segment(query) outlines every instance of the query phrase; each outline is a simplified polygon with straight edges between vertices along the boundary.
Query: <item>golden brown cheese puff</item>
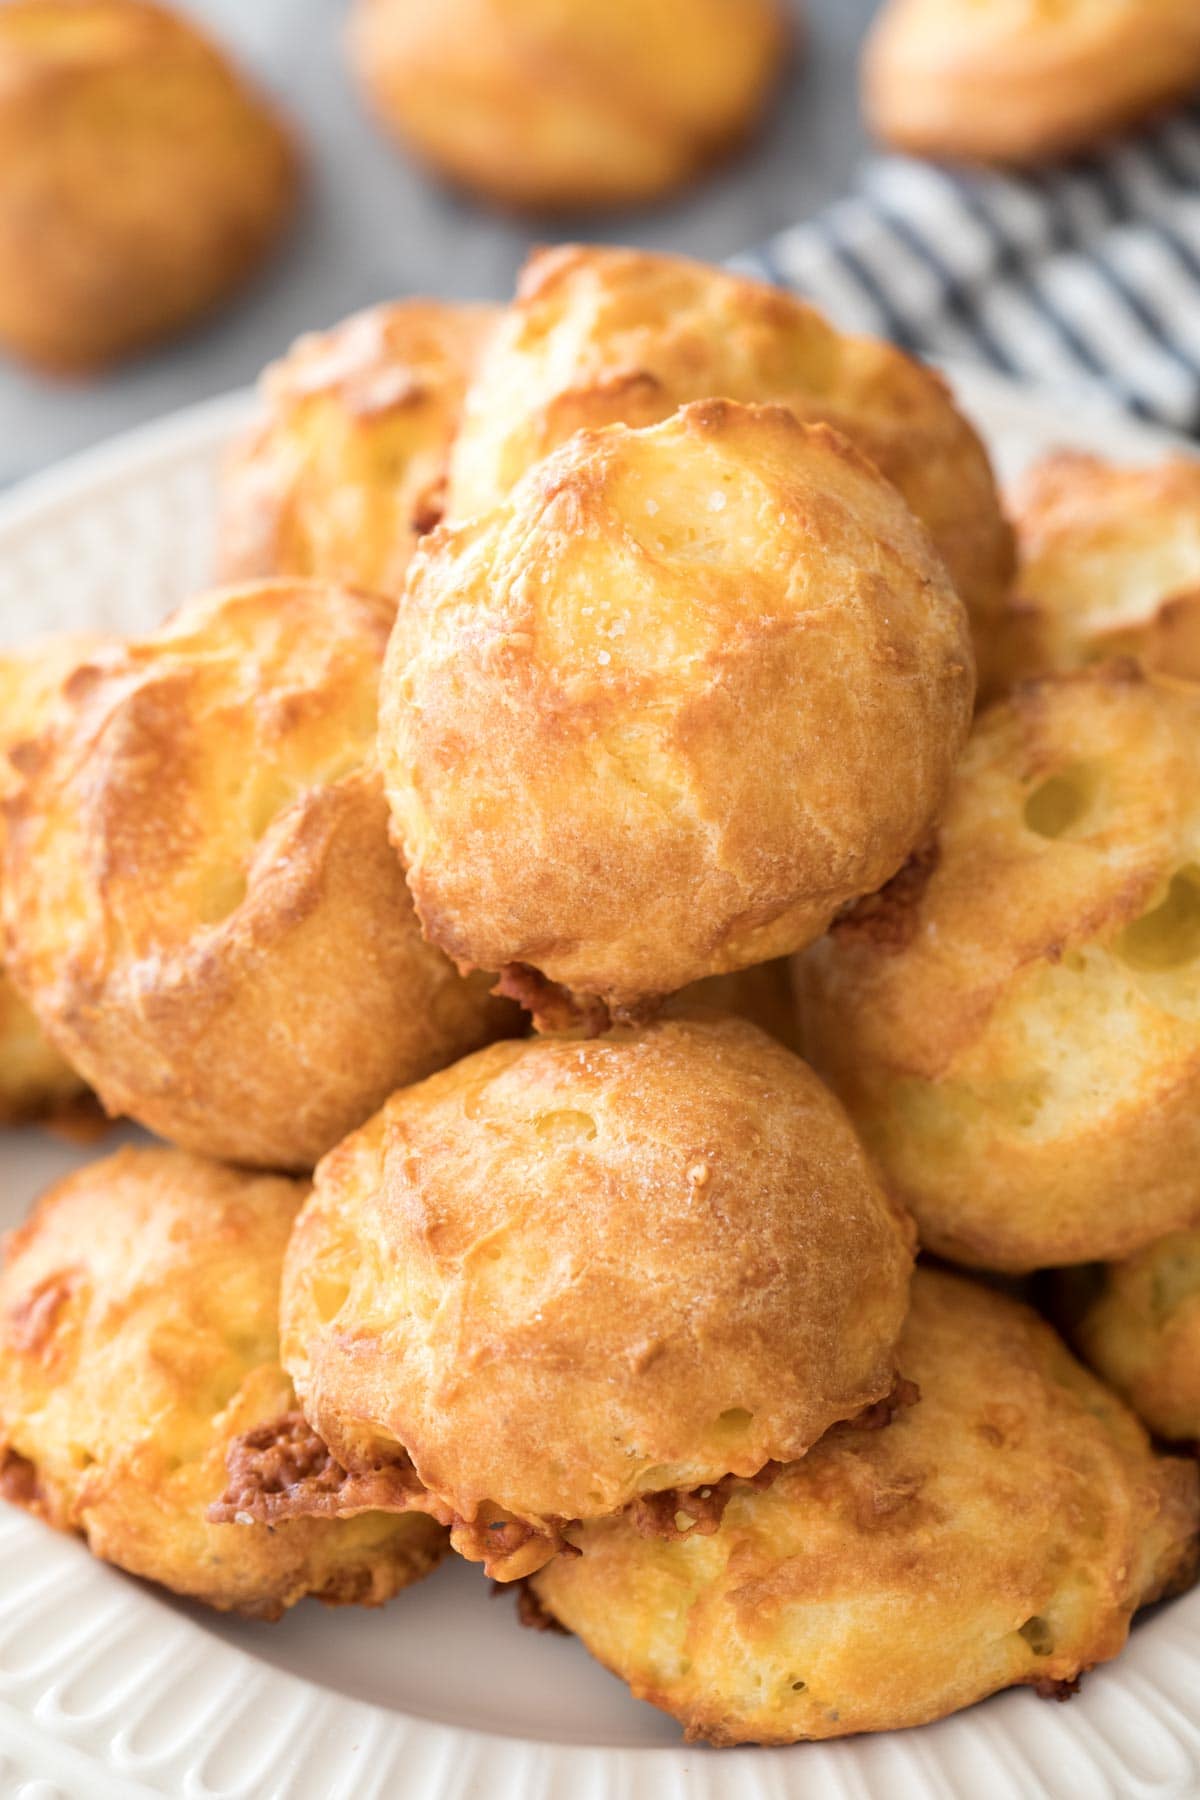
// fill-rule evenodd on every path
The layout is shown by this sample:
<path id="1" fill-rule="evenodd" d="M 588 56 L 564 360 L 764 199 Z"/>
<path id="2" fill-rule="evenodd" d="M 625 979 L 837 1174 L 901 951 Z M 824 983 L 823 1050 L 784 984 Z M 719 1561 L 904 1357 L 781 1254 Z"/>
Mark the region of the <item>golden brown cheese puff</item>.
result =
<path id="1" fill-rule="evenodd" d="M 21 781 L 8 753 L 43 729 L 57 705 L 62 685 L 71 672 L 98 648 L 100 639 L 84 634 L 62 634 L 0 652 L 0 798 L 13 794 Z M 8 1122 L 46 1114 L 72 1101 L 83 1092 L 86 1084 L 49 1043 L 30 1010 L 0 969 L 0 1121 Z"/>
<path id="2" fill-rule="evenodd" d="M 804 422 L 827 422 L 843 432 L 897 487 L 937 544 L 976 629 L 982 674 L 986 675 L 988 635 L 1005 602 L 1013 568 L 1013 546 L 985 449 L 938 376 L 881 341 L 838 333 L 813 307 L 777 289 L 688 260 L 620 248 L 567 246 L 534 254 L 469 393 L 462 429 L 453 454 L 448 509 L 452 517 L 483 511 L 505 496 L 527 469 L 580 428 L 620 422 L 640 427 L 663 420 L 682 404 L 716 395 L 744 403 L 782 403 Z"/>
<path id="3" fill-rule="evenodd" d="M 818 1739 L 922 1725 L 1015 1684 L 1063 1694 L 1086 1669 L 1119 1653 L 1136 1609 L 1193 1578 L 1199 1514 L 1195 1465 L 1154 1455 L 1134 1416 L 1073 1360 L 1051 1329 L 1024 1305 L 948 1274 L 918 1269 L 899 1357 L 921 1396 L 882 1429 L 839 1428 L 764 1488 L 736 1484 L 716 1533 L 666 1542 L 640 1536 L 625 1517 L 585 1523 L 567 1534 L 583 1555 L 557 1558 L 532 1580 L 536 1601 L 644 1699 L 675 1715 L 693 1736 L 723 1744 Z"/>
<path id="4" fill-rule="evenodd" d="M 226 580 L 280 574 L 340 581 L 386 593 L 398 593 L 417 538 L 440 518 L 447 458 L 459 420 L 465 388 L 496 318 L 496 309 L 416 300 L 372 307 L 324 333 L 306 335 L 259 382 L 265 417 L 232 452 L 223 473 L 219 527 L 220 567 Z"/>
<path id="5" fill-rule="evenodd" d="M 395 1088 L 423 1076 L 503 1030 L 511 1011 L 489 997 L 484 978 L 466 984 L 422 938 L 387 831 L 387 810 L 373 756 L 378 678 L 392 612 L 390 601 L 330 586 L 278 582 L 226 590 L 192 601 L 156 632 L 75 671 L 53 727 L 21 755 L 24 784 L 8 804 L 8 862 L 5 901 L 11 974 L 57 1047 L 82 1071 L 106 1106 L 197 1152 L 267 1167 L 307 1168 Z"/>
<path id="6" fill-rule="evenodd" d="M 1175 1232 L 1123 1262 L 1060 1272 L 1056 1282 L 1059 1311 L 1080 1354 L 1110 1385 L 1123 1395 L 1155 1433 L 1167 1440 L 1200 1444 L 1200 1231 Z"/>
<path id="7" fill-rule="evenodd" d="M 0 1491 L 61 1529 L 80 1532 L 98 1557 L 223 1610 L 273 1617 L 309 1593 L 332 1603 L 378 1604 L 427 1572 L 446 1549 L 445 1532 L 426 1516 L 363 1515 L 351 1521 L 290 1520 L 276 1528 L 208 1524 L 204 1512 L 224 1486 L 226 1447 L 234 1437 L 295 1404 L 278 1359 L 277 1305 L 282 1255 L 307 1183 L 239 1172 L 171 1149 L 127 1149 L 81 1170 L 44 1194 L 26 1223 L 10 1236 L 0 1282 Z"/>
<path id="8" fill-rule="evenodd" d="M 885 1172 L 916 1217 L 923 1243 L 954 1261 L 1010 1272 L 1126 1256 L 1176 1229 L 1200 1224 L 1200 1059 L 1198 797 L 1200 790 L 1200 691 L 1144 676 L 1133 663 L 1019 687 L 977 721 L 932 848 L 880 894 L 852 911 L 798 962 L 804 1048 L 844 1101 Z"/>
<path id="9" fill-rule="evenodd" d="M 591 209 L 647 202 L 686 183 L 739 143 L 759 120 L 781 65 L 788 33 L 780 0 L 517 0 L 355 0 L 348 42 L 353 66 L 365 96 L 382 125 L 440 174 L 500 205 L 533 210 Z"/>
<path id="10" fill-rule="evenodd" d="M 281 1307 L 284 1359 L 307 1419 L 351 1477 L 369 1480 L 380 1466 L 409 1459 L 427 1506 L 453 1525 L 455 1546 L 503 1580 L 521 1576 L 555 1552 L 564 1520 L 606 1514 L 640 1500 L 644 1528 L 676 1531 L 685 1505 L 693 1524 L 712 1510 L 713 1486 L 730 1471 L 753 1477 L 768 1461 L 801 1456 L 829 1425 L 889 1397 L 896 1381 L 894 1348 L 908 1304 L 912 1230 L 884 1192 L 837 1103 L 798 1058 L 745 1021 L 681 1015 L 590 1041 L 551 1037 L 496 1045 L 405 1091 L 322 1162 L 288 1254 Z"/>
<path id="11" fill-rule="evenodd" d="M 0 344 L 33 363 L 65 372 L 88 372 L 180 330 L 240 286 L 270 250 L 293 212 L 298 161 L 290 136 L 267 103 L 192 24 L 148 0 L 11 0 L 0 8 Z"/>
<path id="12" fill-rule="evenodd" d="M 1200 680 L 1200 460 L 1177 456 L 1149 466 L 1119 465 L 1078 453 L 1059 453 L 1034 465 L 1016 485 L 1010 498 L 1019 544 L 1018 574 L 1011 606 L 997 637 L 996 676 L 1001 685 L 1054 669 L 1075 668 L 1116 652 L 1137 655 L 1147 666 L 1183 679 Z"/>
<path id="13" fill-rule="evenodd" d="M 1200 83 L 1200 11 L 1195 0 L 888 0 L 869 38 L 863 65 L 864 110 L 874 133 L 894 146 L 914 154 L 1020 164 L 1074 153 L 1188 93 Z"/>
<path id="14" fill-rule="evenodd" d="M 802 427 L 787 411 L 715 401 L 691 405 L 657 427 L 581 432 L 531 472 L 491 514 L 431 533 L 415 559 L 389 651 L 381 699 L 381 754 L 397 834 L 425 932 L 463 966 L 505 970 L 506 988 L 552 1021 L 561 985 L 581 1007 L 624 1015 L 688 982 L 780 956 L 815 937 L 844 902 L 889 876 L 933 823 L 967 729 L 975 683 L 965 614 L 929 541 L 896 492 L 846 441 L 824 426 Z"/>

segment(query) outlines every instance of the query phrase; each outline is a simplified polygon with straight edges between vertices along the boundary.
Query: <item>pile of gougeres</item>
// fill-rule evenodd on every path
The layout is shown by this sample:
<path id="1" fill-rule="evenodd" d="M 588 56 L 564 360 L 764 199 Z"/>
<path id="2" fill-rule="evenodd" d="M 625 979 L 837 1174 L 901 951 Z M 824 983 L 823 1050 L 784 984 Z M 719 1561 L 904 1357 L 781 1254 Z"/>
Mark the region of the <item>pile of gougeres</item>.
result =
<path id="1" fill-rule="evenodd" d="M 261 421 L 224 470 L 221 586 L 137 642 L 53 642 L 5 658 L 2 1084 L 12 1118 L 60 1109 L 84 1089 L 166 1141 L 97 1159 L 45 1195 L 9 1241 L 0 1286 L 0 1481 L 8 1498 L 85 1537 L 95 1554 L 217 1607 L 273 1617 L 302 1597 L 381 1603 L 453 1551 L 520 1589 L 525 1622 L 560 1626 L 696 1737 L 779 1743 L 920 1724 L 1016 1683 L 1058 1696 L 1123 1646 L 1134 1611 L 1194 1577 L 1200 1500 L 1200 1004 L 1200 465 L 1124 468 L 1054 456 L 1001 506 L 985 451 L 938 378 L 883 344 L 842 335 L 797 299 L 707 267 L 635 251 L 565 247 L 536 254 L 508 308 L 387 305 L 301 343 L 263 378 Z M 1035 1311 L 979 1272 L 1038 1278 Z"/>

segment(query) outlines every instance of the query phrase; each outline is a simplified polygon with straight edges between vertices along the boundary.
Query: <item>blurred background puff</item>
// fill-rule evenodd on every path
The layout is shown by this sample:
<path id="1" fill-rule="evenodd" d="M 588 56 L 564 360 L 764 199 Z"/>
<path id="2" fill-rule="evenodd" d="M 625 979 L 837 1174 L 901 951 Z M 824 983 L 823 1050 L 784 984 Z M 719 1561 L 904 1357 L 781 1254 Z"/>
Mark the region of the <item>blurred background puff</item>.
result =
<path id="1" fill-rule="evenodd" d="M 879 895 L 845 914 L 827 938 L 798 960 L 805 1050 L 842 1098 L 900 1196 L 915 1214 L 923 1243 L 953 1261 L 1013 1272 L 1060 1264 L 1123 1258 L 1173 1231 L 1200 1224 L 1200 999 L 1196 979 L 1200 947 L 1200 689 L 1147 676 L 1132 662 L 1023 685 L 978 718 L 941 823 L 927 850 Z"/>
<path id="2" fill-rule="evenodd" d="M 447 1548 L 445 1534 L 428 1516 L 363 1515 L 352 1521 L 297 1521 L 276 1528 L 209 1524 L 204 1511 L 224 1487 L 226 1446 L 235 1435 L 293 1405 L 292 1389 L 278 1362 L 277 1290 L 285 1244 L 308 1184 L 277 1177 L 242 1173 L 167 1148 L 125 1149 L 49 1189 L 7 1244 L 0 1291 L 0 1491 L 61 1529 L 80 1532 L 96 1556 L 220 1609 L 273 1618 L 309 1593 L 335 1604 L 379 1604 L 429 1571 Z"/>
<path id="3" fill-rule="evenodd" d="M 393 608 L 388 600 L 319 584 L 276 582 L 225 590 L 190 602 L 159 630 L 75 670 L 50 730 L 20 752 L 21 784 L 8 803 L 7 921 L 13 977 L 55 1044 L 89 1080 L 110 1112 L 127 1114 L 187 1149 L 257 1166 L 305 1169 L 392 1092 L 493 1037 L 516 1011 L 489 997 L 486 978 L 465 983 L 421 935 L 387 831 L 387 810 L 373 759 L 378 677 Z"/>
<path id="4" fill-rule="evenodd" d="M 191 23 L 151 0 L 10 0 L 0 8 L 0 346 L 48 370 L 86 374 L 178 331 L 235 291 L 260 264 L 293 214 L 299 162 L 290 134 L 268 104 Z"/>
<path id="5" fill-rule="evenodd" d="M 1136 655 L 1149 667 L 1183 679 L 1200 680 L 1200 459 L 1182 456 L 1143 466 L 1117 465 L 1085 454 L 1059 453 L 1034 464 L 1014 487 L 1009 500 L 1018 535 L 1019 565 L 1011 603 L 998 638 L 994 674 L 1001 685 L 1052 669 L 1074 668 L 1115 653 Z"/>
<path id="6" fill-rule="evenodd" d="M 99 638 L 85 634 L 65 634 L 44 638 L 24 647 L 0 649 L 0 801 L 13 794 L 21 781 L 9 753 L 39 733 L 51 719 L 67 677 L 101 647 Z M 85 1082 L 48 1041 L 34 1015 L 8 979 L 0 963 L 0 1124 L 60 1113 L 85 1093 Z M 2 867 L 3 821 L 0 817 L 0 871 Z"/>
<path id="7" fill-rule="evenodd" d="M 1056 1278 L 1057 1313 L 1083 1358 L 1114 1388 L 1125 1397 L 1151 1429 L 1164 1440 L 1200 1447 L 1200 1232 L 1173 1233 L 1123 1262 L 1060 1272 Z"/>
<path id="8" fill-rule="evenodd" d="M 390 1465 L 426 1507 L 452 1525 L 454 1546 L 502 1579 L 518 1578 L 556 1552 L 564 1522 L 636 1505 L 643 1529 L 668 1533 L 713 1527 L 727 1473 L 756 1477 L 771 1460 L 800 1457 L 830 1425 L 895 1397 L 895 1346 L 908 1305 L 912 1227 L 886 1196 L 838 1104 L 798 1058 L 746 1022 L 707 1014 L 671 1016 L 650 1027 L 588 1040 L 546 1037 L 493 1046 L 391 1099 L 380 1114 L 323 1161 L 289 1249 L 281 1306 L 283 1354 L 306 1418 L 353 1482 Z M 305 1508 L 302 1484 L 286 1504 Z"/>
<path id="9" fill-rule="evenodd" d="M 988 635 L 1007 598 L 1014 549 L 986 452 L 939 377 L 887 344 L 838 332 L 813 307 L 779 290 L 690 260 L 622 248 L 567 245 L 533 254 L 468 396 L 463 428 L 454 450 L 448 504 L 450 516 L 476 513 L 500 501 L 528 469 L 578 429 L 620 422 L 638 427 L 660 422 L 685 403 L 717 396 L 740 402 L 784 404 L 802 423 L 826 422 L 845 434 L 890 479 L 931 534 L 972 619 L 982 671 L 986 673 Z"/>
<path id="10" fill-rule="evenodd" d="M 381 688 L 381 753 L 397 836 L 426 934 L 461 965 L 502 970 L 505 988 L 550 1023 L 569 1014 L 631 1016 L 691 981 L 772 959 L 813 939 L 845 901 L 880 884 L 924 837 L 939 810 L 971 716 L 975 680 L 966 616 L 930 541 L 893 487 L 836 432 L 798 423 L 786 409 L 713 401 L 689 405 L 658 426 L 581 431 L 535 468 L 488 514 L 434 531 L 414 560 Z"/>
<path id="11" fill-rule="evenodd" d="M 899 1358 L 921 1395 L 881 1430 L 840 1427 L 763 1488 L 736 1483 L 716 1533 L 668 1542 L 641 1537 L 624 1517 L 583 1524 L 566 1535 L 584 1554 L 556 1559 L 532 1578 L 535 1601 L 644 1698 L 677 1717 L 692 1735 L 715 1743 L 784 1743 L 920 1725 L 1019 1683 L 1064 1695 L 1085 1670 L 1119 1653 L 1136 1609 L 1193 1578 L 1198 1517 L 1196 1467 L 1155 1455 L 1133 1415 L 1075 1362 L 1052 1331 L 1025 1306 L 949 1274 L 918 1270 Z"/>
<path id="12" fill-rule="evenodd" d="M 788 45 L 784 0 L 389 0 L 354 0 L 349 29 L 350 58 L 366 98 L 382 124 L 443 177 L 502 206 L 539 211 L 586 210 L 646 203 L 691 181 L 750 134 L 765 109 Z"/>
<path id="13" fill-rule="evenodd" d="M 492 308 L 413 300 L 372 308 L 321 334 L 307 335 L 265 373 L 259 385 L 266 418 L 232 451 L 223 473 L 219 551 L 222 578 L 231 580 L 275 574 L 329 579 L 386 593 L 398 593 L 418 537 L 441 518 L 446 465 L 468 381 L 499 312 Z"/>
<path id="14" fill-rule="evenodd" d="M 873 130 L 892 146 L 918 155 L 1019 164 L 1076 153 L 1200 87 L 1200 9 L 1194 0 L 888 0 L 870 36 L 864 60 L 864 111 Z"/>

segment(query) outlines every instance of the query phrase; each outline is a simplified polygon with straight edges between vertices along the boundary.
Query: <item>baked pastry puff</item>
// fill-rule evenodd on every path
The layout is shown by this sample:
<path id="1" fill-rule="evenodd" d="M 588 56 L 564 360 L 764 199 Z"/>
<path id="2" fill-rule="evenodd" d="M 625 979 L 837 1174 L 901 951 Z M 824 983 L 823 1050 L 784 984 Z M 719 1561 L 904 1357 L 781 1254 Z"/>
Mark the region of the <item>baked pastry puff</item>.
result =
<path id="1" fill-rule="evenodd" d="M 828 423 L 844 434 L 894 484 L 931 536 L 970 615 L 983 687 L 989 680 L 990 634 L 1007 598 L 1013 567 L 1013 543 L 984 446 L 937 374 L 879 340 L 840 333 L 812 306 L 780 289 L 687 259 L 610 246 L 565 245 L 532 255 L 467 397 L 462 427 L 452 454 L 447 510 L 452 519 L 487 511 L 507 495 L 526 471 L 580 429 L 622 423 L 639 428 L 663 421 L 682 405 L 716 396 L 748 404 L 783 404 L 803 423 Z"/>
<path id="2" fill-rule="evenodd" d="M 933 824 L 969 723 L 975 683 L 966 614 L 929 540 L 893 487 L 843 438 L 825 426 L 802 426 L 786 409 L 710 401 L 687 406 L 658 426 L 581 431 L 535 468 L 488 514 L 435 530 L 417 553 L 392 637 L 381 694 L 380 751 L 396 835 L 425 932 L 463 968 L 493 968 L 540 1019 L 633 1017 L 689 982 L 784 955 L 818 935 L 841 905 L 890 876 Z"/>
<path id="3" fill-rule="evenodd" d="M 921 155 L 1022 164 L 1085 150 L 1102 138 L 1183 97 L 1200 84 L 1200 9 L 1190 0 L 990 0 L 887 0 L 868 41 L 863 66 L 864 111 L 875 133 L 894 147 Z"/>
<path id="4" fill-rule="evenodd" d="M 307 334 L 264 373 L 259 385 L 264 417 L 232 451 L 222 471 L 218 561 L 224 580 L 281 575 L 332 580 L 391 594 L 399 593 L 417 538 L 441 518 L 446 465 L 468 381 L 498 314 L 494 308 L 412 300 L 371 308 L 322 333 Z"/>
<path id="5" fill-rule="evenodd" d="M 383 126 L 447 179 L 503 206 L 536 211 L 587 210 L 648 202 L 689 181 L 746 137 L 764 109 L 787 46 L 786 13 L 778 0 L 508 0 L 354 0 L 348 37 L 352 64 L 366 98 Z"/>
<path id="6" fill-rule="evenodd" d="M 11 976 L 57 1048 L 85 1075 L 111 1113 L 128 1115 L 189 1150 L 248 1165 L 305 1170 L 398 1086 L 419 1078 L 516 1024 L 515 1010 L 490 997 L 486 977 L 466 981 L 422 938 L 387 831 L 387 810 L 373 756 L 378 678 L 393 609 L 389 600 L 316 583 L 265 582 L 198 597 L 148 638 L 109 650 L 73 672 L 50 729 L 18 752 L 22 784 L 7 802 L 6 922 Z"/>
<path id="7" fill-rule="evenodd" d="M 899 1359 L 921 1395 L 880 1430 L 841 1426 L 765 1486 L 736 1482 L 715 1533 L 664 1540 L 641 1536 L 625 1516 L 582 1523 L 566 1533 L 579 1556 L 560 1556 L 532 1577 L 535 1606 L 570 1630 L 639 1696 L 678 1718 L 690 1736 L 718 1743 L 784 1743 L 919 1726 L 1016 1684 L 1064 1698 L 1087 1669 L 1120 1653 L 1135 1610 L 1194 1579 L 1200 1506 L 1195 1464 L 1155 1455 L 1132 1413 L 1073 1360 L 1055 1333 L 1026 1306 L 959 1277 L 920 1268 Z"/>
<path id="8" fill-rule="evenodd" d="M 90 635 L 64 633 L 0 651 L 0 799 L 14 792 L 20 780 L 8 754 L 43 730 L 52 715 L 67 676 L 99 648 L 100 639 Z M 75 1101 L 85 1090 L 84 1080 L 50 1044 L 27 1005 L 0 966 L 0 1123 L 51 1115 Z M 2 865 L 3 823 L 0 819 L 0 869 Z"/>
<path id="9" fill-rule="evenodd" d="M 0 8 L 0 347 L 55 372 L 90 372 L 181 330 L 241 286 L 274 246 L 294 211 L 299 159 L 291 136 L 271 106 L 187 18 L 152 0 L 10 0 Z"/>
<path id="10" fill-rule="evenodd" d="M 1175 1232 L 1120 1262 L 1059 1271 L 1055 1281 L 1056 1314 L 1084 1360 L 1123 1396 L 1156 1435 L 1166 1440 L 1200 1447 L 1200 1230 Z"/>
<path id="11" fill-rule="evenodd" d="M 1200 772 L 1200 689 L 1147 676 L 1131 662 L 1019 686 L 977 720 L 936 836 L 883 893 L 849 911 L 798 963 L 804 1050 L 839 1093 L 893 1187 L 915 1214 L 923 1243 L 951 1261 L 1012 1272 L 1129 1256 L 1171 1232 L 1200 1225 L 1200 1007 L 1195 979 L 1200 947 L 1200 883 L 1196 828 Z"/>
<path id="12" fill-rule="evenodd" d="M 278 1289 L 284 1248 L 308 1183 L 236 1171 L 168 1148 L 126 1149 L 82 1169 L 43 1194 L 26 1223 L 9 1237 L 0 1278 L 0 1493 L 64 1530 L 79 1532 L 99 1558 L 217 1608 L 271 1618 L 310 1593 L 332 1604 L 378 1604 L 429 1571 L 447 1550 L 446 1533 L 427 1515 L 363 1515 L 347 1522 L 306 1519 L 269 1528 L 209 1524 L 204 1514 L 224 1486 L 226 1448 L 237 1435 L 294 1404 L 292 1389 L 278 1362 Z"/>
<path id="13" fill-rule="evenodd" d="M 1077 668 L 1115 654 L 1136 655 L 1147 667 L 1181 679 L 1200 680 L 1200 459 L 1180 455 L 1146 465 L 1119 465 L 1088 455 L 1063 451 L 1035 463 L 1014 486 L 1009 501 L 1018 535 L 1019 556 L 1017 580 L 996 639 L 995 673 L 999 686 L 1052 670 Z"/>
<path id="14" fill-rule="evenodd" d="M 834 1423 L 894 1398 L 895 1345 L 908 1305 L 912 1229 L 885 1194 L 836 1102 L 798 1058 L 744 1020 L 682 1014 L 594 1040 L 548 1037 L 496 1045 L 401 1093 L 323 1161 L 289 1248 L 281 1305 L 283 1357 L 307 1421 L 344 1476 L 279 1483 L 269 1430 L 235 1455 L 220 1517 L 277 1518 L 387 1504 L 428 1509 L 451 1526 L 454 1546 L 502 1580 L 520 1577 L 561 1549 L 566 1521 L 633 1508 L 647 1531 L 712 1530 L 730 1472 L 753 1479 L 772 1462 L 800 1456 Z"/>

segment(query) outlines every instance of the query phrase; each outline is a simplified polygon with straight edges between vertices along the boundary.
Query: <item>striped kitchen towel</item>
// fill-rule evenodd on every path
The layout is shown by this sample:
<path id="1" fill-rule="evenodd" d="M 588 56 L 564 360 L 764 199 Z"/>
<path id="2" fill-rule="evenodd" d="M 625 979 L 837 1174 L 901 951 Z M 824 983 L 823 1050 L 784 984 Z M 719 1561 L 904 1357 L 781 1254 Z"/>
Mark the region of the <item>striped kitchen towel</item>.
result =
<path id="1" fill-rule="evenodd" d="M 1200 434 L 1200 103 L 1087 159 L 1023 175 L 958 170 L 894 156 L 869 162 L 855 195 L 734 261 L 736 267 L 801 291 L 845 327 L 887 337 L 906 349 L 929 356 L 978 358 L 1018 379 L 1054 385 L 1101 385 L 1126 408 L 1168 426 Z"/>

